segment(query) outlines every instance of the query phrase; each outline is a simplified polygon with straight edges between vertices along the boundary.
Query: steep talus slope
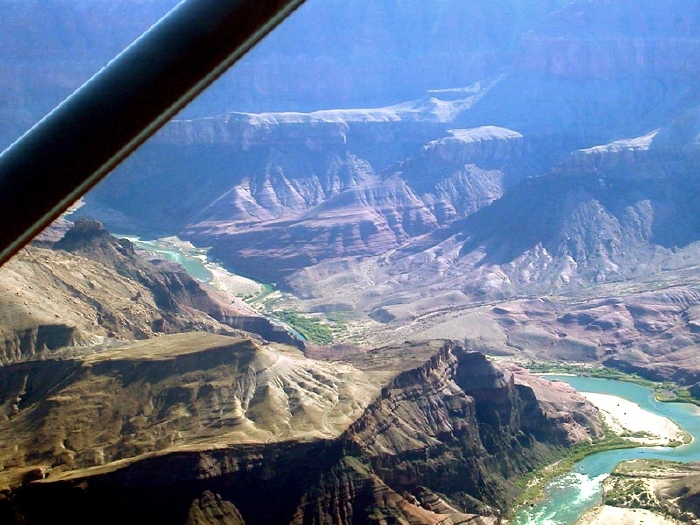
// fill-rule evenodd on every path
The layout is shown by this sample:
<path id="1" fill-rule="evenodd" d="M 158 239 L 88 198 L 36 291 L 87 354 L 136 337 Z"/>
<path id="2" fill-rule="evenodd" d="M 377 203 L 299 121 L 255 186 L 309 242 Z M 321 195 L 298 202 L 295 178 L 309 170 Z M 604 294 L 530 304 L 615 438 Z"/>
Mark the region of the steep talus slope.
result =
<path id="1" fill-rule="evenodd" d="M 242 272 L 260 279 L 276 282 L 295 271 L 328 260 L 359 256 L 366 257 L 383 253 L 401 246 L 407 241 L 475 211 L 501 196 L 505 187 L 523 175 L 517 164 L 524 152 L 522 136 L 512 131 L 488 127 L 471 130 L 451 130 L 448 136 L 428 143 L 411 159 L 393 166 L 378 174 L 374 173 L 369 164 L 350 157 L 354 166 L 362 166 L 361 176 L 353 176 L 351 185 L 340 187 L 334 192 L 314 192 L 316 200 L 308 199 L 296 210 L 287 205 L 278 219 L 252 224 L 237 220 L 237 212 L 230 213 L 229 218 L 206 219 L 188 227 L 182 234 L 197 243 L 212 246 L 212 254 Z M 224 195 L 205 210 L 221 209 L 228 202 L 245 202 L 249 210 L 265 206 L 268 215 L 276 209 L 269 200 L 264 204 L 259 197 L 242 199 L 241 195 L 250 191 L 241 186 L 230 195 Z M 277 202 L 282 189 L 291 187 L 313 189 L 317 186 L 316 180 L 307 176 L 289 184 L 277 178 L 277 183 L 266 186 Z M 294 189 L 295 196 L 303 193 Z M 256 218 L 264 214 L 255 212 Z"/>
<path id="2" fill-rule="evenodd" d="M 470 106 L 489 86 L 483 86 L 461 94 L 458 100 L 443 101 L 435 98 L 378 109 L 320 111 L 308 114 L 292 113 L 230 114 L 218 117 L 173 121 L 137 154 L 92 191 L 82 212 L 101 219 L 110 227 L 124 231 L 130 228 L 143 229 L 147 223 L 156 232 L 178 233 L 187 226 L 203 241 L 219 231 L 284 217 L 292 217 L 364 182 L 376 180 L 375 173 L 420 152 L 427 142 L 445 136 L 450 123 L 461 109 Z M 179 198 L 184 191 L 190 197 L 185 201 Z"/>
<path id="3" fill-rule="evenodd" d="M 199 245 L 212 246 L 212 254 L 240 272 L 265 281 L 278 282 L 290 273 L 328 259 L 376 255 L 398 247 L 408 240 L 471 213 L 500 197 L 505 189 L 530 172 L 523 161 L 529 147 L 518 132 L 492 127 L 447 130 L 452 113 L 444 115 L 435 107 L 400 105 L 384 109 L 331 111 L 308 114 L 284 113 L 176 121 L 167 127 L 158 140 L 94 190 L 79 214 L 99 217 L 112 227 L 127 231 L 147 225 L 154 234 L 177 233 Z M 468 98 L 443 103 L 446 110 L 470 103 Z M 183 191 L 190 195 L 186 201 L 179 197 Z"/>
<path id="4" fill-rule="evenodd" d="M 41 463 L 57 472 L 110 464 L 123 459 L 131 459 L 158 451 L 185 449 L 200 446 L 215 446 L 335 437 L 356 418 L 379 389 L 382 374 L 363 374 L 350 366 L 310 361 L 293 347 L 267 345 L 248 339 L 191 332 L 147 341 L 74 359 L 49 359 L 12 365 L 3 373 L 4 410 L 3 441 L 6 445 L 3 462 L 17 466 Z"/>
<path id="5" fill-rule="evenodd" d="M 365 416 L 352 426 L 348 433 L 369 458 L 377 474 L 391 486 L 409 490 L 416 484 L 424 485 L 473 511 L 478 511 L 479 502 L 503 508 L 511 501 L 516 490 L 511 482 L 550 456 L 550 445 L 566 446 L 578 442 L 581 436 L 575 431 L 563 431 L 562 421 L 550 426 L 550 414 L 539 401 L 535 390 L 524 382 L 516 386 L 514 373 L 499 369 L 482 355 L 446 345 L 423 366 L 400 374 L 382 391 L 382 395 L 368 408 Z M 377 351 L 368 358 L 380 360 L 402 359 L 407 352 L 406 345 Z M 582 417 L 582 424 L 569 420 L 577 428 L 590 427 L 597 415 L 579 402 L 575 402 L 577 417 Z M 568 392 L 561 393 L 557 403 L 574 400 Z"/>
<path id="6" fill-rule="evenodd" d="M 696 175 L 697 151 L 697 118 L 692 111 L 685 118 L 642 136 L 577 151 L 547 175 L 527 179 L 509 188 L 502 196 L 470 214 L 424 235 L 412 238 L 390 254 L 365 261 L 362 272 L 350 270 L 345 283 L 330 284 L 332 264 L 323 264 L 297 272 L 286 281 L 307 297 L 344 298 L 345 302 L 365 311 L 375 312 L 378 319 L 409 319 L 442 309 L 524 295 L 561 294 L 606 295 L 607 287 L 595 292 L 590 286 L 626 282 L 639 281 L 641 291 L 656 275 L 661 282 L 678 283 L 678 271 L 687 274 L 696 266 L 700 224 L 697 202 L 700 189 Z M 669 139 L 683 135 L 683 143 Z M 366 288 L 371 283 L 380 295 Z"/>
<path id="7" fill-rule="evenodd" d="M 99 187 L 83 209 L 126 232 L 185 235 L 234 268 L 297 293 L 311 312 L 332 312 L 335 307 L 372 319 L 375 341 L 449 336 L 463 341 L 465 349 L 452 343 L 406 343 L 325 362 L 312 361 L 292 347 L 192 333 L 115 348 L 108 342 L 192 329 L 229 333 L 255 324 L 271 340 L 268 324 L 212 295 L 174 266 L 140 261 L 129 242 L 112 240 L 95 222 L 82 221 L 55 246 L 64 253 L 32 248 L 10 266 L 2 302 L 4 339 L 0 435 L 3 465 L 0 522 L 41 524 L 62 517 L 73 522 L 142 523 L 495 523 L 515 498 L 517 479 L 568 447 L 601 434 L 596 412 L 569 389 L 530 377 L 515 366 L 500 368 L 470 348 L 502 355 L 602 364 L 699 389 L 698 192 L 696 174 L 700 97 L 696 86 L 700 12 L 696 2 L 587 1 L 478 3 L 445 1 L 356 4 L 324 0 L 319 15 L 282 28 L 282 36 L 238 65 L 238 78 L 225 80 Z M 10 71 L 0 89 L 0 113 L 24 126 L 37 111 L 23 100 L 35 87 Z M 469 84 L 468 88 L 432 90 L 421 100 L 375 109 L 258 113 L 271 109 L 312 111 L 332 99 L 346 108 L 361 91 L 361 106 L 395 103 L 430 88 Z M 695 511 L 693 484 L 672 482 L 664 495 Z M 421 34 L 405 39 L 418 14 L 433 21 L 427 45 Z M 83 72 L 58 60 L 66 86 Z M 409 72 L 395 60 L 400 55 L 419 59 Z M 338 29 L 361 18 L 359 34 Z M 384 49 L 380 66 L 365 51 Z M 21 71 L 38 61 L 17 55 Z M 87 32 L 77 49 L 94 48 Z M 383 23 L 390 12 L 402 30 Z M 220 94 L 233 86 L 237 93 L 227 100 Z"/>
<path id="8" fill-rule="evenodd" d="M 87 258 L 111 268 L 124 277 L 140 283 L 150 291 L 157 306 L 163 310 L 177 313 L 183 309 L 194 308 L 210 314 L 214 317 L 222 318 L 226 313 L 215 311 L 220 307 L 197 282 L 193 279 L 180 267 L 163 263 L 153 264 L 138 256 L 132 243 L 126 239 L 116 239 L 107 232 L 98 221 L 80 219 L 60 240 L 53 245 L 53 249 L 64 251 Z"/>
<path id="9" fill-rule="evenodd" d="M 656 131 L 646 136 L 577 152 L 569 161 L 545 176 L 524 181 L 494 203 L 406 248 L 394 256 L 394 261 L 403 266 L 441 245 L 459 248 L 459 253 L 452 261 L 462 265 L 463 276 L 474 275 L 472 289 L 488 294 L 487 287 L 481 288 L 478 274 L 488 268 L 500 268 L 508 285 L 501 290 L 512 293 L 588 287 L 592 283 L 644 277 L 660 271 L 691 265 L 694 243 L 700 239 L 700 218 L 697 213 L 698 185 L 695 166 L 698 155 L 696 148 L 678 152 L 681 144 L 671 147 L 652 143 Z"/>
<path id="10" fill-rule="evenodd" d="M 123 165 L 122 169 L 96 187 L 81 213 L 102 219 L 110 228 L 122 231 L 141 231 L 144 224 L 149 224 L 147 230 L 157 235 L 178 233 L 188 225 L 202 224 L 200 229 L 214 233 L 239 226 L 253 225 L 298 213 L 370 178 L 373 170 L 361 156 L 357 156 L 350 148 L 334 146 L 316 151 L 306 148 L 303 138 L 290 144 L 271 144 L 241 151 L 240 146 L 177 143 L 169 144 L 150 144 Z"/>
<path id="11" fill-rule="evenodd" d="M 697 393 L 700 370 L 697 357 L 700 343 L 698 324 L 700 294 L 696 267 L 683 272 L 668 272 L 661 284 L 655 275 L 646 281 L 622 282 L 599 286 L 586 291 L 587 296 L 557 296 L 491 301 L 465 308 L 462 304 L 446 305 L 434 299 L 430 304 L 425 299 L 426 313 L 416 312 L 412 323 L 406 323 L 403 316 L 412 310 L 405 305 L 388 305 L 379 309 L 386 315 L 396 316 L 396 320 L 386 319 L 387 337 L 431 337 L 439 334 L 464 339 L 466 347 L 490 354 L 529 359 L 595 364 L 611 367 L 658 381 L 675 381 Z"/>
<path id="12" fill-rule="evenodd" d="M 147 338 L 158 334 L 194 330 L 233 333 L 237 329 L 251 331 L 271 340 L 295 342 L 284 329 L 277 327 L 243 304 L 234 304 L 194 281 L 180 266 L 162 262 L 152 264 L 138 255 L 129 240 L 112 238 L 97 221 L 78 221 L 52 249 L 29 247 L 7 264 L 0 273 L 2 323 L 1 327 L 0 362 L 4 364 L 23 360 L 66 348 L 83 349 L 96 344 L 112 344 L 120 341 Z"/>
<path id="13" fill-rule="evenodd" d="M 232 523 L 369 523 L 393 519 L 400 523 L 495 523 L 497 513 L 512 503 L 516 490 L 513 482 L 532 468 L 556 457 L 565 446 L 601 435 L 598 413 L 571 389 L 547 386 L 517 370 L 503 371 L 481 356 L 446 342 L 412 343 L 358 354 L 347 361 L 313 361 L 292 348 L 220 336 L 192 333 L 160 338 L 78 359 L 37 361 L 8 366 L 3 378 L 5 420 L 1 424 L 5 484 L 15 487 L 0 502 L 0 515 L 35 524 L 67 508 L 73 523 L 88 523 L 97 514 L 108 523 L 124 522 L 147 523 L 156 517 L 170 523 L 213 523 L 205 516 L 223 516 Z M 570 418 L 554 417 L 555 413 L 568 413 Z"/>

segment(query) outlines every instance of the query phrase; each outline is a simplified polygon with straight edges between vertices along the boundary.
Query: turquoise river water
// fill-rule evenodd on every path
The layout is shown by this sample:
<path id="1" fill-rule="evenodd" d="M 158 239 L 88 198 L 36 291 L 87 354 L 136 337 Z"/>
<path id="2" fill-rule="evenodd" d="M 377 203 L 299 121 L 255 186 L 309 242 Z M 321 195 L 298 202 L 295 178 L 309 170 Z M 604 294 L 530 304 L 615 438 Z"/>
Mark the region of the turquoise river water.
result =
<path id="1" fill-rule="evenodd" d="M 144 240 L 134 236 L 114 234 L 118 238 L 126 238 L 132 242 L 136 247 L 153 254 L 162 259 L 182 265 L 191 277 L 203 283 L 209 282 L 212 278 L 212 274 L 205 266 L 203 258 L 193 253 L 189 253 L 176 246 L 161 240 Z"/>
<path id="2" fill-rule="evenodd" d="M 589 456 L 577 463 L 572 471 L 557 478 L 548 485 L 545 499 L 536 507 L 522 509 L 516 516 L 514 523 L 518 525 L 566 525 L 575 523 L 583 513 L 601 502 L 602 494 L 601 485 L 603 480 L 619 462 L 632 459 L 645 458 L 662 459 L 674 461 L 700 461 L 700 418 L 700 409 L 694 405 L 685 403 L 662 403 L 655 400 L 650 389 L 635 384 L 619 381 L 581 377 L 559 376 L 548 376 L 549 379 L 562 379 L 580 391 L 610 394 L 622 397 L 638 404 L 645 409 L 673 420 L 694 438 L 693 442 L 687 445 L 673 448 L 661 447 L 643 447 L 602 452 Z"/>
<path id="3" fill-rule="evenodd" d="M 145 240 L 135 236 L 114 234 L 118 238 L 126 238 L 132 242 L 136 247 L 148 252 L 159 258 L 182 265 L 191 277 L 202 283 L 207 283 L 211 281 L 212 275 L 206 266 L 207 260 L 206 256 L 197 251 L 184 249 L 179 239 L 175 243 L 160 239 L 150 240 Z M 306 341 L 304 335 L 288 324 L 270 315 L 265 316 L 275 324 L 282 326 L 296 337 L 299 341 Z"/>
<path id="4" fill-rule="evenodd" d="M 691 444 L 673 448 L 658 447 L 615 450 L 594 454 L 577 463 L 572 471 L 557 478 L 547 486 L 545 500 L 533 507 L 523 508 L 516 516 L 514 523 L 518 525 L 565 525 L 574 524 L 584 512 L 600 503 L 602 495 L 601 485 L 603 480 L 620 461 L 638 458 L 655 458 L 676 461 L 700 461 L 700 439 L 694 439 Z M 656 401 L 650 389 L 626 382 L 593 378 L 566 376 L 548 376 L 548 378 L 564 380 L 580 391 L 602 393 L 616 395 L 637 403 L 643 408 L 671 419 L 694 437 L 700 437 L 700 409 L 694 405 L 679 403 L 661 403 Z M 205 264 L 206 259 L 195 253 L 184 250 L 178 245 L 159 240 L 149 241 L 130 236 L 126 236 L 138 247 L 166 260 L 181 264 L 192 277 L 202 282 L 209 282 L 212 276 Z"/>

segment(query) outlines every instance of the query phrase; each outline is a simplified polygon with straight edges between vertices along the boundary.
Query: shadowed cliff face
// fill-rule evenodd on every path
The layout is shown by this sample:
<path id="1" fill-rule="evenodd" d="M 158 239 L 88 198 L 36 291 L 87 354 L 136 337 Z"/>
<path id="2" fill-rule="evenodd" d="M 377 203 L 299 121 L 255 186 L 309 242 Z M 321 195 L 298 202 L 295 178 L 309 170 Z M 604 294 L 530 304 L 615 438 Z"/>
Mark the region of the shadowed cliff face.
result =
<path id="1" fill-rule="evenodd" d="M 428 90 L 465 86 L 488 77 L 514 60 L 520 35 L 535 26 L 542 17 L 565 4 L 566 0 L 539 0 L 526 3 L 510 0 L 493 5 L 473 0 L 454 0 L 394 2 L 320 0 L 304 7 L 245 57 L 234 68 L 186 111 L 186 115 L 209 116 L 231 111 L 308 111 L 329 108 L 378 106 L 416 98 Z M 54 107 L 178 3 L 174 0 L 119 0 L 107 4 L 100 0 L 83 0 L 78 4 L 62 0 L 2 1 L 0 6 L 3 16 L 0 25 L 0 58 L 3 74 L 0 109 L 6 127 L 0 135 L 3 148 Z"/>
<path id="2" fill-rule="evenodd" d="M 382 516 L 425 523 L 456 522 L 492 523 L 495 518 L 475 518 L 476 513 L 492 517 L 511 503 L 516 493 L 513 481 L 536 466 L 552 459 L 567 445 L 600 435 L 601 427 L 596 411 L 569 388 L 527 386 L 530 380 L 522 370 L 503 371 L 476 353 L 469 353 L 449 342 L 413 343 L 370 351 L 341 361 L 327 362 L 306 359 L 295 349 L 205 334 L 184 334 L 76 359 L 27 363 L 9 366 L 3 375 L 5 420 L 0 423 L 4 484 L 16 487 L 0 504 L 4 517 L 14 513 L 27 523 L 42 523 L 49 508 L 53 514 L 69 507 L 73 523 L 86 523 L 100 507 L 107 523 L 124 522 L 147 523 L 156 516 L 168 522 L 197 523 L 208 515 L 219 515 L 233 523 L 355 523 L 375 520 Z M 563 421 L 548 417 L 550 410 L 566 411 L 565 406 L 575 406 L 578 431 L 564 431 Z M 543 387 L 550 394 L 548 403 L 541 402 Z M 64 502 L 56 508 L 48 502 Z"/>
<path id="3" fill-rule="evenodd" d="M 243 274 L 280 285 L 304 297 L 328 298 L 336 288 L 314 278 L 343 267 L 349 278 L 394 290 L 397 282 L 406 284 L 397 294 L 425 297 L 422 285 L 426 280 L 449 296 L 440 300 L 453 305 L 484 297 L 501 298 L 565 288 L 577 289 L 616 279 L 634 279 L 680 262 L 675 250 L 690 247 L 698 238 L 693 167 L 697 159 L 698 94 L 692 62 L 698 51 L 698 8 L 691 2 L 594 1 L 531 6 L 532 30 L 522 34 L 507 68 L 462 87 L 435 89 L 417 100 L 369 109 L 331 109 L 311 112 L 223 113 L 215 117 L 178 119 L 170 124 L 143 150 L 94 191 L 83 210 L 125 230 L 182 235 L 200 246 L 212 246 L 212 254 Z M 500 24 L 512 15 L 524 15 L 507 2 L 487 7 L 461 6 L 472 14 L 486 13 Z M 458 21 L 462 13 L 450 2 L 434 2 L 417 10 L 435 16 L 437 31 L 450 11 Z M 378 320 L 397 317 L 377 303 L 360 298 L 347 301 Z M 387 16 L 389 3 L 367 8 L 366 28 Z M 384 43 L 394 42 L 387 27 L 378 33 Z M 388 55 L 402 47 L 389 45 Z"/>
<path id="4" fill-rule="evenodd" d="M 553 142 L 569 142 L 572 149 L 640 135 L 659 126 L 687 103 L 689 95 L 697 100 L 697 92 L 691 79 L 695 78 L 700 50 L 699 12 L 697 4 L 689 0 L 666 2 L 630 0 L 616 2 L 596 1 L 575 1 L 544 18 L 536 28 L 522 37 L 518 56 L 508 77 L 484 98 L 474 111 L 464 115 L 464 124 L 472 125 L 485 122 L 518 130 L 529 136 L 549 136 Z"/>

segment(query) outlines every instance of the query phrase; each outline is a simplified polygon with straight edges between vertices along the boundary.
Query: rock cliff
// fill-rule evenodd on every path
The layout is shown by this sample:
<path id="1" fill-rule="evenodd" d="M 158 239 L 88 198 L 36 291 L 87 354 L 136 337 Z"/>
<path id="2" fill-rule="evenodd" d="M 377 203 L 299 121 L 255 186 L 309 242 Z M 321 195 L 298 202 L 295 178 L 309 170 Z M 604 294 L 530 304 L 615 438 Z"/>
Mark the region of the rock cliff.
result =
<path id="1" fill-rule="evenodd" d="M 11 523 L 42 523 L 48 513 L 70 515 L 73 523 L 88 523 L 98 513 L 109 523 L 123 522 L 146 523 L 156 518 L 171 523 L 303 523 L 345 524 L 394 520 L 400 523 L 494 523 L 516 495 L 515 481 L 531 469 L 556 457 L 565 446 L 600 435 L 601 427 L 596 411 L 570 389 L 530 386 L 522 371 L 506 371 L 450 342 L 413 343 L 361 353 L 340 361 L 314 361 L 292 348 L 200 333 L 170 336 L 80 358 L 38 361 L 7 366 L 3 373 L 5 418 L 0 424 L 5 486 L 0 512 Z M 553 408 L 579 422 L 576 429 L 548 416 Z M 543 390 L 550 393 L 547 404 L 540 401 Z"/>
<path id="2" fill-rule="evenodd" d="M 111 344 L 125 340 L 142 339 L 163 333 L 197 330 L 231 333 L 238 329 L 256 333 L 268 339 L 293 343 L 294 339 L 284 330 L 277 327 L 251 309 L 236 305 L 196 282 L 180 266 L 163 262 L 152 264 L 137 254 L 129 240 L 113 238 L 97 221 L 78 220 L 51 249 L 30 246 L 0 270 L 2 321 L 0 325 L 0 363 L 7 364 L 67 349 Z"/>
<path id="3" fill-rule="evenodd" d="M 466 86 L 489 78 L 494 70 L 507 66 L 516 55 L 520 36 L 537 24 L 542 17 L 565 4 L 566 0 L 540 0 L 525 4 L 512 0 L 493 5 L 475 1 L 440 0 L 433 2 L 340 2 L 336 0 L 319 0 L 310 7 L 305 6 L 238 63 L 235 68 L 185 111 L 187 116 L 210 116 L 232 111 L 308 111 L 331 108 L 374 107 L 417 98 L 428 90 Z M 78 4 L 59 0 L 22 2 L 4 0 L 0 5 L 3 15 L 0 25 L 0 57 L 3 73 L 0 107 L 5 125 L 0 135 L 0 143 L 3 148 L 54 107 L 178 3 L 174 0 L 121 0 L 107 4 L 101 0 L 83 0 Z M 381 57 L 373 50 L 382 49 Z M 433 22 L 426 28 L 425 19 Z M 412 34 L 409 42 L 403 37 Z"/>

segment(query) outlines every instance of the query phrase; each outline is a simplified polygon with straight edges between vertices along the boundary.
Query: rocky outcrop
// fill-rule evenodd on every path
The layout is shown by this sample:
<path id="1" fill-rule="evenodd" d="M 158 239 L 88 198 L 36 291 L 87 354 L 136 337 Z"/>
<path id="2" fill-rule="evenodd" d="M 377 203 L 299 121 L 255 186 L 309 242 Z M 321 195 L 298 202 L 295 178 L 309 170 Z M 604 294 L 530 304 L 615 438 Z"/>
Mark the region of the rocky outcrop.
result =
<path id="1" fill-rule="evenodd" d="M 237 330 L 246 330 L 273 341 L 301 344 L 286 331 L 251 310 L 235 306 L 212 290 L 205 288 L 189 276 L 182 267 L 164 261 L 153 264 L 137 254 L 131 241 L 113 238 L 97 221 L 79 220 L 56 245 L 56 250 L 31 246 L 17 256 L 0 271 L 1 307 L 5 313 L 0 324 L 0 363 L 6 364 L 39 357 L 68 348 L 74 349 L 97 345 L 107 345 L 120 340 L 144 339 L 158 334 L 192 330 L 233 333 Z"/>
<path id="2" fill-rule="evenodd" d="M 462 287 L 463 292 L 479 296 L 505 297 L 520 293 L 545 293 L 554 289 L 575 289 L 620 279 L 638 279 L 686 265 L 700 236 L 694 202 L 698 191 L 692 168 L 698 155 L 696 150 L 679 150 L 656 143 L 655 138 L 664 132 L 658 130 L 634 139 L 623 140 L 577 152 L 565 163 L 544 176 L 527 179 L 511 188 L 500 198 L 464 217 L 419 239 L 408 241 L 390 258 L 391 266 L 387 273 L 417 273 L 422 281 L 432 278 L 426 272 L 440 254 L 454 275 L 462 274 L 461 282 L 470 281 L 470 288 Z M 448 285 L 441 274 L 445 287 L 454 290 L 457 282 Z"/>
<path id="3" fill-rule="evenodd" d="M 245 525 L 245 522 L 237 508 L 229 502 L 224 500 L 220 495 L 215 494 L 208 490 L 205 490 L 200 498 L 193 501 L 188 513 L 186 525 Z"/>
<path id="4" fill-rule="evenodd" d="M 518 387 L 511 372 L 501 370 L 479 353 L 468 352 L 447 344 L 422 366 L 400 374 L 383 390 L 381 395 L 349 430 L 348 435 L 370 459 L 375 472 L 390 486 L 396 490 L 411 491 L 419 484 L 460 503 L 461 508 L 475 514 L 483 512 L 485 505 L 501 509 L 508 506 L 517 491 L 511 482 L 551 456 L 552 447 L 566 446 L 582 438 L 571 428 L 565 433 L 558 425 L 553 425 L 531 387 L 521 380 Z M 574 423 L 573 427 L 593 429 L 594 434 L 601 431 L 594 410 L 586 409 L 583 402 L 580 406 L 584 424 Z"/>
<path id="5" fill-rule="evenodd" d="M 44 353 L 70 347 L 85 346 L 97 342 L 101 339 L 82 331 L 76 326 L 72 326 L 61 323 L 49 324 L 32 323 L 31 326 L 23 328 L 9 326 L 5 325 L 3 330 L 5 339 L 0 344 L 2 349 L 0 361 L 4 364 L 35 358 L 40 356 Z"/>
<path id="6" fill-rule="evenodd" d="M 591 419 L 576 432 L 561 437 L 559 423 L 545 415 L 554 406 L 563 413 L 573 391 L 540 408 L 526 382 L 515 383 L 513 374 L 450 342 L 414 343 L 374 350 L 331 362 L 308 360 L 295 349 L 203 334 L 183 334 L 78 359 L 23 363 L 3 369 L 5 418 L 0 425 L 5 484 L 13 487 L 0 502 L 0 513 L 12 523 L 41 523 L 48 515 L 69 508 L 73 523 L 86 523 L 98 513 L 108 522 L 149 523 L 156 518 L 171 523 L 308 523 L 345 524 L 391 520 L 409 523 L 494 523 L 516 495 L 514 481 L 532 468 L 556 457 L 565 445 L 601 434 L 600 420 Z M 22 473 L 43 466 L 41 479 L 31 483 Z M 581 401 L 584 412 L 594 410 Z M 538 435 L 530 430 L 539 424 Z"/>
<path id="7" fill-rule="evenodd" d="M 112 464 L 121 460 L 132 460 L 155 452 L 174 451 L 198 442 L 228 446 L 244 443 L 266 443 L 335 437 L 358 416 L 380 387 L 349 365 L 330 364 L 306 359 L 296 348 L 262 343 L 252 340 L 192 332 L 157 339 L 71 359 L 50 359 L 7 366 L 2 375 L 3 440 L 15 441 L 18 450 L 6 450 L 1 461 L 18 466 L 32 465 L 39 461 L 57 472 Z"/>
<path id="8" fill-rule="evenodd" d="M 192 312 L 200 312 L 227 326 L 257 334 L 272 341 L 302 345 L 284 329 L 252 311 L 238 308 L 216 294 L 213 290 L 204 287 L 190 276 L 183 267 L 177 264 L 159 260 L 148 262 L 138 255 L 132 243 L 126 239 L 116 239 L 107 232 L 98 221 L 87 219 L 78 219 L 75 224 L 53 248 L 59 250 L 63 250 L 83 256 L 114 269 L 122 276 L 140 283 L 149 290 L 157 307 L 171 316 L 186 316 Z M 162 321 L 152 324 L 154 332 L 171 332 L 178 328 L 182 329 L 185 325 L 168 329 L 169 317 L 165 316 Z"/>
<path id="9" fill-rule="evenodd" d="M 629 509 L 644 509 L 670 517 L 678 522 L 694 524 L 698 522 L 698 512 L 700 508 L 698 504 L 698 489 L 700 481 L 700 466 L 696 463 L 682 463 L 654 460 L 634 460 L 623 462 L 616 466 L 609 477 L 603 481 L 603 501 L 605 505 Z"/>

